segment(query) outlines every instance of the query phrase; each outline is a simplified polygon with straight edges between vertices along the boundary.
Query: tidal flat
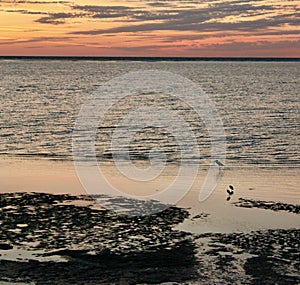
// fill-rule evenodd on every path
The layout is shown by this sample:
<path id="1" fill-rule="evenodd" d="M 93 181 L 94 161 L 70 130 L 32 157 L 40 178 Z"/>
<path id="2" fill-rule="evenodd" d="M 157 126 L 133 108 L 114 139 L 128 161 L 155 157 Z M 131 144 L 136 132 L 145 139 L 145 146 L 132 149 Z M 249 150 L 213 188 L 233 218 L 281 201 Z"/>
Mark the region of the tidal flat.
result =
<path id="1" fill-rule="evenodd" d="M 191 222 L 201 226 L 208 222 L 211 212 L 199 212 L 196 216 L 187 208 L 171 206 L 152 214 L 141 216 L 128 215 L 102 207 L 99 200 L 114 204 L 122 202 L 122 205 L 155 209 L 164 206 L 154 201 L 142 202 L 102 195 L 98 200 L 86 195 L 53 194 L 20 192 L 20 193 L 0 193 L 0 206 L 1 210 L 0 221 L 1 226 L 0 237 L 0 281 L 15 284 L 21 283 L 32 284 L 209 284 L 298 284 L 300 280 L 300 228 L 263 229 L 244 232 L 219 233 L 214 232 L 198 233 L 180 229 L 180 225 Z M 299 213 L 299 206 L 280 203 L 241 200 L 230 205 L 245 211 L 257 211 L 256 207 L 262 207 L 264 211 L 280 211 L 298 217 Z"/>

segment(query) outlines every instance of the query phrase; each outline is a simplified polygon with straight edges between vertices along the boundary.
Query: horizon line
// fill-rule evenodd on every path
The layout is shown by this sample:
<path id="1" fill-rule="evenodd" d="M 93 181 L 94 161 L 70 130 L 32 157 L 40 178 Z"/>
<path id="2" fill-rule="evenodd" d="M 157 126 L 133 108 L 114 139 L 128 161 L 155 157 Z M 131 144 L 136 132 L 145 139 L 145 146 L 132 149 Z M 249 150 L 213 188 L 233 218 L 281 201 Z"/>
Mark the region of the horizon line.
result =
<path id="1" fill-rule="evenodd" d="M 59 59 L 62 60 L 113 60 L 126 61 L 124 60 L 133 61 L 159 61 L 163 60 L 168 61 L 300 61 L 300 57 L 203 57 L 171 56 L 148 56 L 150 57 L 144 56 L 64 56 L 57 55 L 33 56 L 12 55 L 10 56 L 0 56 L 0 60 L 7 60 L 5 59 L 14 60 L 24 59 L 35 60 L 40 60 L 44 59 L 55 60 Z"/>

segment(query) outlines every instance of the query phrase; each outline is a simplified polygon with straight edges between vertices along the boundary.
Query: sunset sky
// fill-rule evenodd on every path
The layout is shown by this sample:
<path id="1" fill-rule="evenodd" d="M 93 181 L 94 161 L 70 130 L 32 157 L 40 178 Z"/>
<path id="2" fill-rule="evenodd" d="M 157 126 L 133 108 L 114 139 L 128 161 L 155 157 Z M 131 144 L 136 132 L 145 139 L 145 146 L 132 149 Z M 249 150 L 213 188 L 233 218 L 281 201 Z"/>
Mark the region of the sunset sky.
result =
<path id="1" fill-rule="evenodd" d="M 229 0 L 204 0 L 200 1 L 186 0 L 177 1 L 171 0 L 109 0 L 105 1 L 87 0 L 56 0 L 0 0 L 0 55 L 62 55 L 95 56 L 196 56 L 200 57 L 211 56 L 245 57 L 249 56 L 268 57 L 300 57 L 300 1 L 258 0 L 251 1 Z"/>

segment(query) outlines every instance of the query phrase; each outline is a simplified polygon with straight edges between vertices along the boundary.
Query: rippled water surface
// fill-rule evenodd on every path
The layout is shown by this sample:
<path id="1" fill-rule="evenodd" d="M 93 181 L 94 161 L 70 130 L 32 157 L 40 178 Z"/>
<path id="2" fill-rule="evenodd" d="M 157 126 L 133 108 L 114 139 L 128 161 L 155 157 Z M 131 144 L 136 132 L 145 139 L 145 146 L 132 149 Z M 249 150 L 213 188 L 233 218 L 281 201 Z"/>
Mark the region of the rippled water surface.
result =
<path id="1" fill-rule="evenodd" d="M 72 133 L 76 117 L 83 103 L 99 86 L 108 80 L 131 71 L 153 69 L 170 71 L 181 75 L 198 83 L 214 102 L 223 121 L 227 140 L 227 164 L 289 165 L 300 166 L 299 136 L 300 132 L 299 113 L 300 102 L 299 89 L 299 63 L 295 62 L 152 62 L 113 61 L 19 60 L 9 61 L 1 60 L 0 65 L 0 94 L 1 98 L 0 113 L 0 155 L 23 156 L 34 158 L 72 159 Z M 158 96 L 154 94 L 136 94 L 134 101 L 126 101 L 110 110 L 104 121 L 100 122 L 97 140 L 97 154 L 99 161 L 112 160 L 112 151 L 110 147 L 110 139 L 113 132 L 125 115 L 135 107 L 139 107 L 139 102 L 151 101 L 153 106 L 163 106 L 176 112 L 190 125 L 199 143 L 200 161 L 208 165 L 210 156 L 210 140 L 203 123 L 188 107 L 168 96 Z M 137 132 L 132 138 L 130 148 L 130 158 L 136 160 L 146 160 L 152 147 L 163 149 L 169 161 L 176 163 L 180 160 L 180 150 L 172 134 L 161 128 L 150 125 Z M 173 121 L 169 124 L 176 126 L 177 121 Z"/>

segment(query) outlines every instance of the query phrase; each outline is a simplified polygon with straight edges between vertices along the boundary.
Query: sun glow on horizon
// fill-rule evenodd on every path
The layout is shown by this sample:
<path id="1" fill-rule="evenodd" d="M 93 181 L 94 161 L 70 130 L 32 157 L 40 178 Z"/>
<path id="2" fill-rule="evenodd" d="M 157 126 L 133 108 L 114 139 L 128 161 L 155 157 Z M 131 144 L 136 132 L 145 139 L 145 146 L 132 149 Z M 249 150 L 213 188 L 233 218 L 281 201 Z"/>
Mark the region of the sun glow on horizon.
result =
<path id="1" fill-rule="evenodd" d="M 0 2 L 0 55 L 46 55 L 143 56 L 261 56 L 288 57 L 300 57 L 299 36 L 300 32 L 299 17 L 299 1 L 234 1 L 217 1 L 211 0 L 204 3 L 195 4 L 193 0 L 177 1 L 131 1 L 106 1 L 102 3 L 92 0 L 20 0 L 5 0 Z"/>

